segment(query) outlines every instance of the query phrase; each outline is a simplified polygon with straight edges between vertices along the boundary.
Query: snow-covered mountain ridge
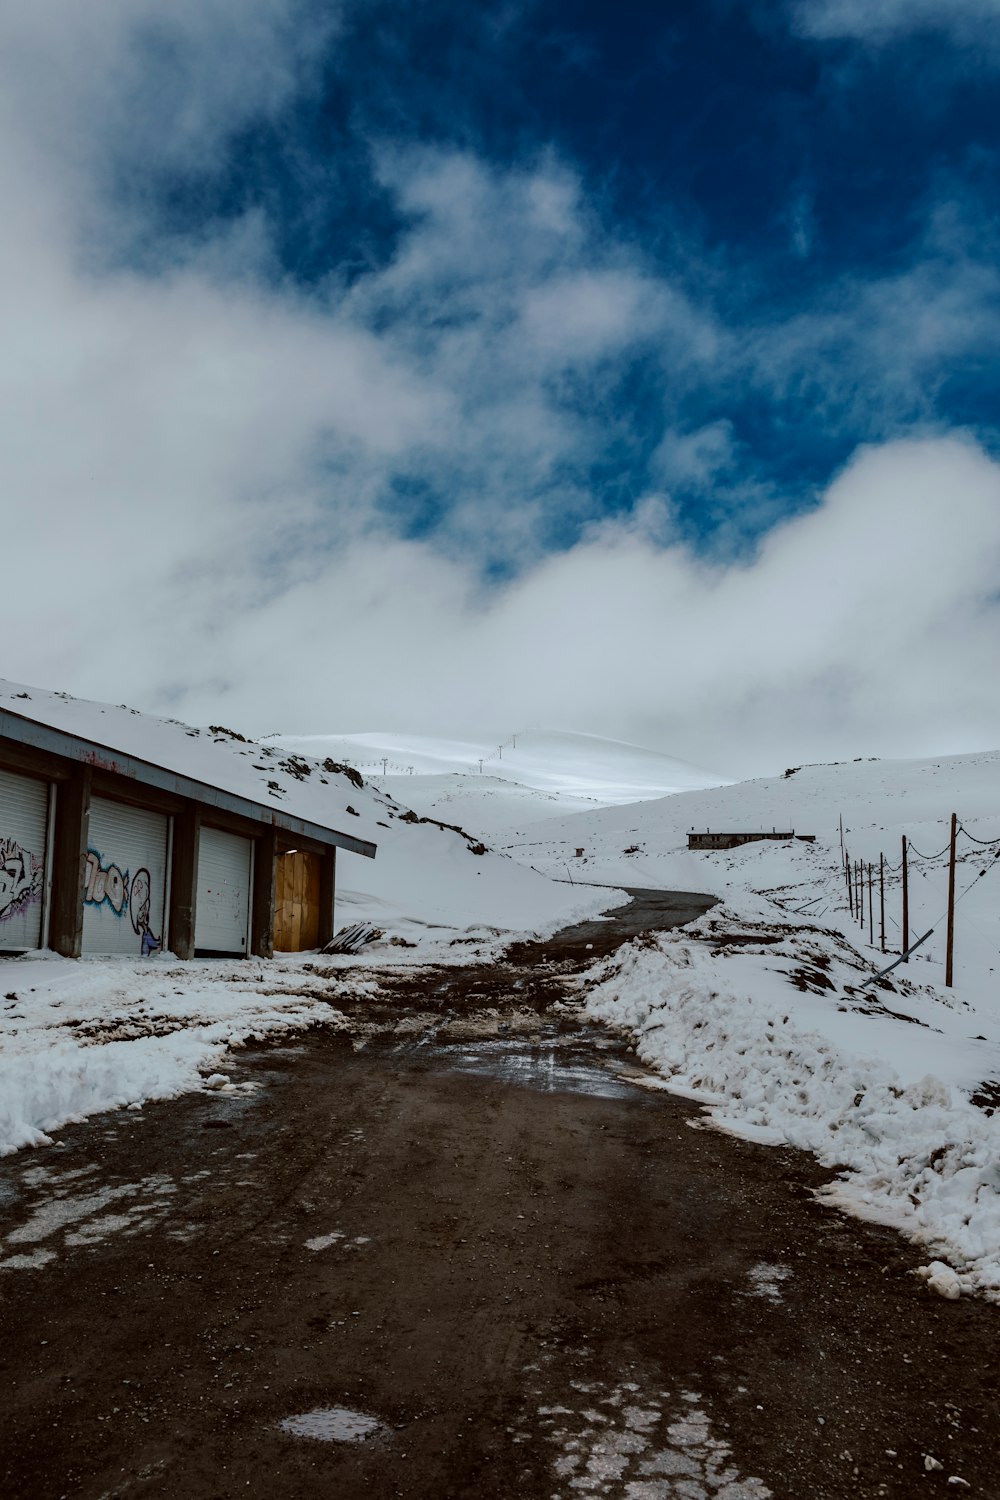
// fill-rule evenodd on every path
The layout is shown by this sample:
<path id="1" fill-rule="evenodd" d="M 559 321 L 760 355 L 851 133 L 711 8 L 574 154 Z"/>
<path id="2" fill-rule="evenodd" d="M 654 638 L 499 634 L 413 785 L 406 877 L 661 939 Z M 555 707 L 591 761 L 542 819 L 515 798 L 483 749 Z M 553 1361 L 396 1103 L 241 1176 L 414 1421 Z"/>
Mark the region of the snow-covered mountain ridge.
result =
<path id="1" fill-rule="evenodd" d="M 467 786 L 471 800 L 478 785 L 490 782 L 519 796 L 523 805 L 530 803 L 529 793 L 541 794 L 537 800 L 544 807 L 545 799 L 556 799 L 564 810 L 646 800 L 680 791 L 718 785 L 727 779 L 655 750 L 593 735 L 552 729 L 532 729 L 511 734 L 504 742 L 438 739 L 427 736 L 374 733 L 340 736 L 278 737 L 279 745 L 311 756 L 330 755 L 374 775 L 405 801 L 409 785 L 413 796 L 426 802 L 429 788 L 435 796 L 450 785 Z"/>

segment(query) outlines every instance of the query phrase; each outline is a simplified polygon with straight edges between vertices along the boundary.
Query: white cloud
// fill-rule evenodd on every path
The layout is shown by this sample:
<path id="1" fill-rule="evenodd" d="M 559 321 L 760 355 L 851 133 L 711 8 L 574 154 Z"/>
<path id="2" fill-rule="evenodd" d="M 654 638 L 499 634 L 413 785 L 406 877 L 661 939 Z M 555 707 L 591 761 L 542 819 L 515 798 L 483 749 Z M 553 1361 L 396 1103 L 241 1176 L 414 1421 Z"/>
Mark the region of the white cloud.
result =
<path id="1" fill-rule="evenodd" d="M 1000 469 L 971 444 L 944 440 L 892 445 L 863 453 L 833 485 L 819 508 L 776 529 L 753 561 L 712 567 L 648 534 L 662 518 L 653 504 L 649 526 L 605 524 L 571 552 L 550 557 L 510 585 L 484 597 L 469 566 L 434 554 L 424 544 L 368 535 L 346 540 L 343 550 L 308 564 L 300 553 L 294 575 L 271 593 L 260 593 L 255 568 L 216 545 L 216 577 L 174 589 L 171 619 L 124 619 L 98 587 L 92 617 L 73 609 L 92 637 L 70 685 L 135 701 L 173 706 L 193 717 L 255 729 L 312 732 L 374 728 L 462 733 L 542 722 L 652 742 L 727 771 L 775 770 L 788 763 L 839 756 L 957 751 L 1000 741 L 1000 713 L 993 684 L 1000 645 L 1000 610 L 995 583 L 1000 562 Z M 166 700 L 157 687 L 173 681 L 179 699 Z M 65 672 L 27 674 L 65 683 Z"/>
<path id="2" fill-rule="evenodd" d="M 710 374 L 790 383 L 828 344 L 830 381 L 859 380 L 856 401 L 868 402 L 886 363 L 901 371 L 913 349 L 966 347 L 984 296 L 969 275 L 883 286 L 872 361 L 836 362 L 865 305 L 863 288 L 819 322 L 763 327 L 742 339 L 593 219 L 576 176 L 552 158 L 500 172 L 464 152 L 384 153 L 382 174 L 411 220 L 394 256 L 382 270 L 308 298 L 256 274 L 268 255 L 264 225 L 249 219 L 154 275 L 109 267 L 106 249 L 120 240 L 104 193 L 112 161 L 213 153 L 257 109 L 276 112 L 304 68 L 291 5 L 139 6 L 107 3 L 7 10 L 0 27 L 16 45 L 0 52 L 0 163 L 8 212 L 0 252 L 0 477 L 4 521 L 5 675 L 261 732 L 395 729 L 465 732 L 543 722 L 650 740 L 681 755 L 738 770 L 833 754 L 946 750 L 1000 740 L 995 692 L 1000 472 L 971 442 L 903 443 L 863 453 L 813 511 L 772 531 L 753 558 L 726 564 L 693 558 L 674 535 L 671 484 L 751 484 L 725 417 L 693 430 L 670 414 L 671 394 Z M 601 520 L 586 471 L 631 419 L 613 399 L 622 361 L 636 353 L 662 361 L 666 433 L 653 492 L 622 522 Z M 163 155 L 130 154 L 120 138 L 138 76 L 133 26 L 137 15 L 177 27 L 195 95 L 218 95 L 193 111 Z M 406 536 L 386 503 L 393 483 L 408 481 L 452 509 L 436 541 Z M 236 11 L 259 63 L 246 62 L 245 93 L 226 81 L 241 52 L 224 45 Z M 512 582 L 484 587 L 480 564 L 493 553 L 520 567 Z M 552 527 L 580 528 L 581 542 L 553 556 L 545 540 Z M 91 66 L 75 75 L 69 61 L 85 49 Z M 39 62 L 52 46 L 57 65 L 48 79 Z"/>
<path id="3" fill-rule="evenodd" d="M 264 695 L 277 724 L 309 731 L 365 727 L 462 730 L 469 722 L 504 729 L 539 721 L 649 738 L 690 757 L 741 770 L 831 755 L 957 750 L 1000 739 L 1000 716 L 992 685 L 1000 644 L 1000 607 L 996 595 L 1000 545 L 1000 469 L 970 444 L 948 441 L 897 444 L 865 452 L 831 487 L 821 506 L 775 530 L 752 562 L 710 568 L 678 546 L 660 548 L 635 529 L 606 524 L 590 541 L 545 562 L 486 602 L 472 586 L 468 571 L 409 546 L 361 544 L 298 594 L 284 599 L 253 622 L 249 644 L 241 621 L 222 651 L 230 660 L 246 648 L 254 665 L 254 693 L 243 684 L 234 702 L 250 710 L 270 656 L 275 668 Z M 301 685 L 282 680 L 280 641 L 298 641 L 300 670 L 325 691 L 304 710 Z"/>
<path id="4" fill-rule="evenodd" d="M 701 488 L 708 486 L 719 474 L 731 468 L 735 460 L 732 424 L 729 420 L 719 420 L 688 432 L 669 431 L 665 434 L 651 460 L 651 468 L 668 483 L 681 481 Z"/>
<path id="5" fill-rule="evenodd" d="M 974 227 L 957 223 L 937 204 L 929 211 L 929 231 L 915 247 L 910 265 L 869 280 L 856 275 L 835 280 L 810 306 L 779 320 L 763 320 L 743 331 L 733 367 L 743 367 L 756 386 L 783 400 L 807 393 L 816 423 L 847 423 L 857 432 L 894 432 L 902 422 L 936 423 L 935 402 L 940 371 L 967 365 L 993 350 L 1000 335 L 1000 278 L 995 265 L 968 244 Z"/>
<path id="6" fill-rule="evenodd" d="M 995 36 L 1000 10 L 999 0 L 797 0 L 793 11 L 797 28 L 801 34 L 822 39 L 849 37 L 872 41 L 883 41 L 920 28 L 953 33 L 960 41 Z"/>

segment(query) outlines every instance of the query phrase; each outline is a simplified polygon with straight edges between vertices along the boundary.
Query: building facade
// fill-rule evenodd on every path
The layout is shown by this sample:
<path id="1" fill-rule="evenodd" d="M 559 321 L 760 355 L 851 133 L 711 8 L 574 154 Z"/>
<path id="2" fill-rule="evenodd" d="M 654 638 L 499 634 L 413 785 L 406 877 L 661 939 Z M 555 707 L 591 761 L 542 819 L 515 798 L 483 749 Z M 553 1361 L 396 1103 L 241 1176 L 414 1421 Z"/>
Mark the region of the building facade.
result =
<path id="1" fill-rule="evenodd" d="M 786 841 L 797 840 L 815 843 L 815 835 L 798 834 L 793 831 L 749 832 L 712 832 L 708 830 L 702 832 L 688 832 L 688 850 L 712 851 L 732 849 L 751 842 L 766 840 L 773 841 Z"/>
<path id="2" fill-rule="evenodd" d="M 47 947 L 65 956 L 120 954 L 142 957 L 167 949 L 183 960 L 196 956 L 271 956 L 276 945 L 295 950 L 320 946 L 333 936 L 337 849 L 374 859 L 375 844 L 124 753 L 0 707 L 0 954 Z"/>

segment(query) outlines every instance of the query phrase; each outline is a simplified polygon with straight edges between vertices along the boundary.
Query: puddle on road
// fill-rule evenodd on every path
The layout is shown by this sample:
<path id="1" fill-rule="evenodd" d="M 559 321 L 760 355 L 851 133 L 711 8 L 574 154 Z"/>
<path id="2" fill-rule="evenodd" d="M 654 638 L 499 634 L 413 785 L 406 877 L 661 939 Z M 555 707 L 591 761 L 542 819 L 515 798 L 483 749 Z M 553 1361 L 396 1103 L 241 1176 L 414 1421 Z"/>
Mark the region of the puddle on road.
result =
<path id="1" fill-rule="evenodd" d="M 618 1070 L 626 1063 L 605 1037 L 582 1043 L 578 1038 L 543 1037 L 535 1039 L 498 1039 L 438 1048 L 437 1057 L 450 1070 L 489 1078 L 545 1092 L 569 1092 L 601 1098 L 642 1097 L 635 1084 L 618 1076 Z"/>
<path id="2" fill-rule="evenodd" d="M 320 1408 L 284 1419 L 280 1424 L 281 1428 L 294 1436 L 329 1442 L 358 1442 L 366 1439 L 383 1426 L 377 1419 L 365 1414 L 342 1407 Z"/>

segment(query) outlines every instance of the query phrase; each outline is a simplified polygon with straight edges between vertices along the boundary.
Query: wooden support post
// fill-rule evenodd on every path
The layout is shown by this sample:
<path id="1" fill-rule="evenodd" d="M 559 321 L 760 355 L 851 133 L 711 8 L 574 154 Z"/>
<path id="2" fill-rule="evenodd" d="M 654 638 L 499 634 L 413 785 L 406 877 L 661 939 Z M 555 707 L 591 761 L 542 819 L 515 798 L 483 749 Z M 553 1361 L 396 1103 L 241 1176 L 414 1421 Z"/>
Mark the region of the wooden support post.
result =
<path id="1" fill-rule="evenodd" d="M 322 857 L 320 877 L 320 907 L 318 945 L 321 948 L 333 938 L 335 931 L 335 911 L 336 859 L 337 851 L 334 845 L 327 849 Z"/>
<path id="2" fill-rule="evenodd" d="M 953 813 L 951 817 L 951 827 L 949 869 L 947 938 L 945 986 L 950 988 L 953 984 L 954 926 L 956 862 L 957 828 L 957 815 Z"/>
<path id="3" fill-rule="evenodd" d="M 854 906 L 852 885 L 849 858 L 845 852 L 844 861 L 844 865 L 849 905 L 849 910 L 852 918 L 854 914 Z"/>
<path id="4" fill-rule="evenodd" d="M 886 953 L 885 910 L 884 860 L 884 854 L 880 852 L 880 944 L 882 954 Z"/>
<path id="5" fill-rule="evenodd" d="M 194 956 L 196 919 L 198 872 L 201 820 L 201 809 L 198 804 L 190 803 L 174 815 L 169 916 L 168 921 L 168 946 L 179 959 L 189 960 Z"/>
<path id="6" fill-rule="evenodd" d="M 856 861 L 856 893 L 857 917 L 860 925 L 863 927 L 864 922 L 863 903 L 863 861 Z"/>
<path id="7" fill-rule="evenodd" d="M 52 880 L 52 903 L 49 941 L 53 951 L 67 957 L 79 957 L 82 949 L 84 876 L 88 841 L 92 773 L 89 765 L 78 768 L 58 787 L 56 801 Z"/>
<path id="8" fill-rule="evenodd" d="M 908 851 L 907 838 L 903 834 L 902 839 L 902 952 L 904 956 L 904 962 L 908 963 L 909 935 L 908 880 Z"/>
<path id="9" fill-rule="evenodd" d="M 268 828 L 256 838 L 254 849 L 254 862 L 250 951 L 255 957 L 269 958 L 273 957 L 276 884 L 276 836 L 274 828 Z"/>
<path id="10" fill-rule="evenodd" d="M 873 898 L 873 864 L 869 861 L 868 868 L 868 901 L 869 923 L 869 942 L 874 945 Z"/>

